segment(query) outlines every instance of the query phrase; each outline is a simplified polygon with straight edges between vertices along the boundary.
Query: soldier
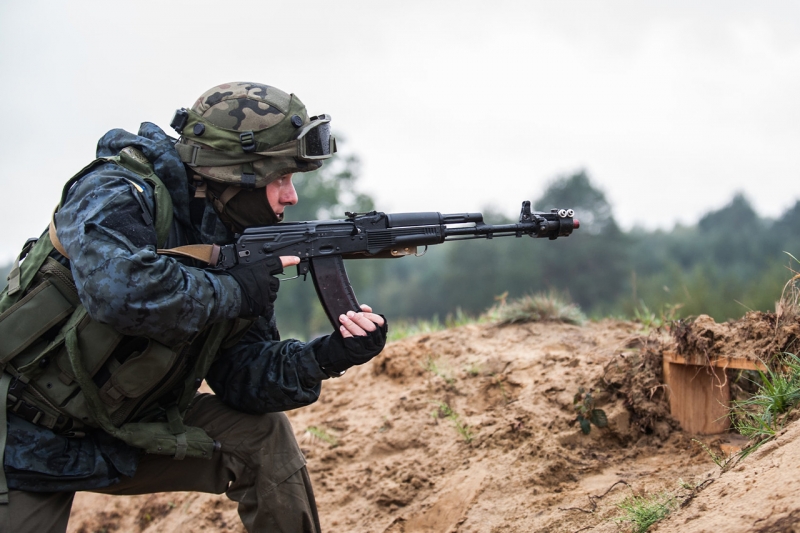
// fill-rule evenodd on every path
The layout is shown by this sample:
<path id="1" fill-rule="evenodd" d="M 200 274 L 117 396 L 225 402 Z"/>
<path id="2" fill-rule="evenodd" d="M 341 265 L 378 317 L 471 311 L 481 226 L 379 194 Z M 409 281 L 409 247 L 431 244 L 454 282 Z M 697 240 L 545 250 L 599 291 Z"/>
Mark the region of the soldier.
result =
<path id="1" fill-rule="evenodd" d="M 5 479 L 0 479 L 0 531 L 29 532 L 65 531 L 75 490 L 127 495 L 169 491 L 223 493 L 236 502 L 247 531 L 317 532 L 320 528 L 310 480 L 291 426 L 282 412 L 316 402 L 324 379 L 340 376 L 348 367 L 367 362 L 383 349 L 387 328 L 384 318 L 363 305 L 362 312 L 340 316 L 340 330 L 307 343 L 279 338 L 273 308 L 280 282 L 265 268 L 240 264 L 226 272 L 209 269 L 195 258 L 169 255 L 170 248 L 192 244 L 228 244 L 244 227 L 280 223 L 286 208 L 298 202 L 291 174 L 318 169 L 336 150 L 327 115 L 309 118 L 298 97 L 258 83 L 228 83 L 210 89 L 189 109 L 178 110 L 172 125 L 181 135 L 177 142 L 152 123 L 143 123 L 137 136 L 119 129 L 108 132 L 98 143 L 97 159 L 69 180 L 47 232 L 25 246 L 0 300 L 0 399 L 6 420 L 0 422 Z M 204 378 L 216 394 L 196 393 Z M 282 257 L 282 267 L 298 263 L 297 257 Z"/>

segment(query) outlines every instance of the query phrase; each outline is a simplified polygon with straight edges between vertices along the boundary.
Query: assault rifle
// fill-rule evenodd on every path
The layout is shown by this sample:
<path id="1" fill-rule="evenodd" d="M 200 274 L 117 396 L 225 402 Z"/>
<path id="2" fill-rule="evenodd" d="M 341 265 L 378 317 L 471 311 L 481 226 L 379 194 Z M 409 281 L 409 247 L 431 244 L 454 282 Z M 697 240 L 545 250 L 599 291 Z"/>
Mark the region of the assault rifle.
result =
<path id="1" fill-rule="evenodd" d="M 283 223 L 271 226 L 253 227 L 244 230 L 235 243 L 220 247 L 213 263 L 216 268 L 228 269 L 240 262 L 264 262 L 273 274 L 281 271 L 280 256 L 298 256 L 297 275 L 305 277 L 310 272 L 319 300 L 335 330 L 339 324 L 338 316 L 350 310 L 360 311 L 359 305 L 348 279 L 343 259 L 392 258 L 418 254 L 416 249 L 449 241 L 510 236 L 554 239 L 568 236 L 581 225 L 571 209 L 554 209 L 549 212 L 532 212 L 530 201 L 523 201 L 519 222 L 515 224 L 494 225 L 484 224 L 482 213 L 443 214 L 436 212 L 421 212 L 388 214 L 374 211 L 366 213 L 346 213 L 347 219 Z"/>

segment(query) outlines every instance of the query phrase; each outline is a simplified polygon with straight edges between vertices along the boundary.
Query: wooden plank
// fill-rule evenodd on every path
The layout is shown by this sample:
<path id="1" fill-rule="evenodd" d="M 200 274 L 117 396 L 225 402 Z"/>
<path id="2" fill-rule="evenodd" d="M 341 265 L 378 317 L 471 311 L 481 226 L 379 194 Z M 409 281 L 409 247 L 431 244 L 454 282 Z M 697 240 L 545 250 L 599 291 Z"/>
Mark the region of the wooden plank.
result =
<path id="1" fill-rule="evenodd" d="M 664 375 L 669 395 L 671 415 L 680 422 L 683 430 L 691 434 L 711 435 L 725 432 L 730 426 L 728 411 L 730 400 L 730 386 L 723 369 L 710 366 L 687 365 L 664 360 Z"/>
<path id="2" fill-rule="evenodd" d="M 700 355 L 687 357 L 668 351 L 663 353 L 663 367 L 664 381 L 667 386 L 671 413 L 681 424 L 684 430 L 689 433 L 706 435 L 722 433 L 728 430 L 730 426 L 729 412 L 730 400 L 730 387 L 725 373 L 726 369 L 767 371 L 767 366 L 761 362 L 743 358 L 719 357 L 709 360 Z"/>
<path id="3" fill-rule="evenodd" d="M 710 366 L 725 369 L 756 370 L 766 371 L 767 367 L 761 362 L 742 358 L 720 357 L 715 358 L 709 361 L 705 361 L 700 358 L 690 358 L 671 352 L 664 352 L 664 360 L 668 362 L 683 365 Z"/>

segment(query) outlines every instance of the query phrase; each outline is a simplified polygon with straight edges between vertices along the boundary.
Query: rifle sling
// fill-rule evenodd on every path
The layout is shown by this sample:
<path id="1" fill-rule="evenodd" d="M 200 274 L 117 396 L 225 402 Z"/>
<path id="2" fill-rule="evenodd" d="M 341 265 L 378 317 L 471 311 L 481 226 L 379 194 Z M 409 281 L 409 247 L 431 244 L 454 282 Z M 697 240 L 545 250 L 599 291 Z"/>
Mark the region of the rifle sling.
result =
<path id="1" fill-rule="evenodd" d="M 57 207 L 51 216 L 51 221 L 48 228 L 48 231 L 51 242 L 56 250 L 63 256 L 68 259 L 70 259 L 65 249 L 60 241 L 57 236 L 56 229 L 55 221 L 54 217 L 58 209 Z"/>
<path id="2" fill-rule="evenodd" d="M 215 244 L 211 245 L 193 244 L 167 249 L 157 249 L 157 253 L 165 255 L 172 255 L 185 257 L 197 260 L 212 266 L 216 265 L 218 261 L 220 252 L 220 246 Z M 54 214 L 48 229 L 51 242 L 58 252 L 66 258 L 70 259 L 66 251 L 57 236 L 55 227 Z"/>
<path id="3" fill-rule="evenodd" d="M 216 265 L 219 259 L 220 250 L 220 246 L 215 244 L 211 245 L 195 244 L 191 245 L 186 245 L 168 249 L 158 249 L 157 253 L 165 255 L 174 255 L 181 256 L 197 260 L 212 266 Z"/>

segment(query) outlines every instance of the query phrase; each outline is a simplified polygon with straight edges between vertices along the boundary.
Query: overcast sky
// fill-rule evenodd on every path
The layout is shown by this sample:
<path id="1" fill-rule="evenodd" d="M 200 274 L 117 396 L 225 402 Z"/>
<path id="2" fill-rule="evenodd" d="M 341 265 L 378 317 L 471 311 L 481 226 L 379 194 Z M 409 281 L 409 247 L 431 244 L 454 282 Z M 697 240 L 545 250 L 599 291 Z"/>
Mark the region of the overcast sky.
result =
<path id="1" fill-rule="evenodd" d="M 26 238 L 44 230 L 64 182 L 93 158 L 97 139 L 111 127 L 136 131 L 141 121 L 152 121 L 167 130 L 175 108 L 188 106 L 210 86 L 229 81 L 258 81 L 298 94 L 312 114 L 331 113 L 335 130 L 346 138 L 346 149 L 362 157 L 362 189 L 373 195 L 382 211 L 474 211 L 490 206 L 514 216 L 522 200 L 537 198 L 553 177 L 583 168 L 606 193 L 621 225 L 670 228 L 677 222 L 693 223 L 704 213 L 728 203 L 737 190 L 745 193 L 762 216 L 777 216 L 800 198 L 800 1 L 514 1 L 317 1 L 291 2 L 3 0 L 0 4 L 0 162 L 0 262 L 12 258 Z"/>

